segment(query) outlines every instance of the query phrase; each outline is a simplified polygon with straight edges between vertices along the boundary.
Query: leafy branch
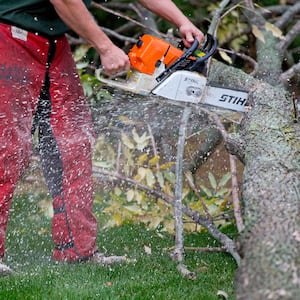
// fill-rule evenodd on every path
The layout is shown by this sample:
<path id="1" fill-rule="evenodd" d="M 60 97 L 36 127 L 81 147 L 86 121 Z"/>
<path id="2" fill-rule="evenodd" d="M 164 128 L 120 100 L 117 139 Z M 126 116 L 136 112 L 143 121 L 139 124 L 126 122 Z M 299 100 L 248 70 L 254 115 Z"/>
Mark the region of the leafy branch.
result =
<path id="1" fill-rule="evenodd" d="M 156 204 L 160 206 L 160 213 L 159 222 L 155 222 L 156 227 L 163 217 L 161 214 L 163 209 L 159 201 L 162 200 L 167 206 L 175 207 L 176 201 L 180 201 L 178 209 L 180 210 L 179 214 L 174 218 L 181 218 L 181 212 L 194 221 L 193 222 L 206 228 L 210 233 L 214 237 L 223 244 L 227 251 L 236 259 L 237 263 L 241 261 L 233 241 L 219 230 L 215 224 L 215 218 L 211 215 L 210 210 L 215 214 L 220 212 L 226 206 L 227 200 L 223 199 L 224 195 L 228 195 L 230 191 L 222 188 L 230 178 L 229 174 L 224 175 L 219 184 L 211 173 L 209 176 L 214 192 L 214 199 L 211 199 L 205 192 L 205 188 L 201 189 L 204 196 L 200 195 L 191 175 L 185 171 L 185 176 L 191 189 L 183 188 L 183 192 L 177 191 L 177 197 L 173 190 L 172 185 L 177 184 L 177 180 L 183 181 L 180 177 L 176 177 L 169 169 L 173 167 L 174 163 L 161 163 L 156 149 L 154 157 L 149 156 L 149 151 L 138 156 L 138 152 L 144 151 L 150 144 L 155 145 L 154 137 L 145 133 L 139 135 L 135 129 L 133 129 L 131 138 L 123 132 L 121 135 L 121 146 L 118 146 L 118 153 L 115 153 L 116 159 L 111 158 L 111 164 L 104 161 L 98 162 L 94 162 L 94 174 L 96 178 L 103 180 L 108 180 L 116 185 L 125 185 L 131 187 L 126 193 L 126 198 L 127 204 L 125 208 L 130 210 L 139 215 L 142 214 L 139 208 L 133 205 L 128 207 L 128 202 L 136 201 L 141 207 L 150 208 L 144 204 L 150 200 L 146 201 L 143 194 L 138 191 L 144 191 L 149 196 L 156 199 Z M 200 203 L 200 208 L 196 205 L 194 209 L 187 205 L 182 203 L 182 199 L 188 199 L 185 197 L 191 194 L 193 191 L 194 197 L 191 203 Z M 182 263 L 183 249 L 183 239 L 178 242 L 177 247 L 179 247 L 181 255 L 179 262 Z M 127 162 L 121 162 L 121 150 Z M 114 207 L 105 211 L 113 212 L 116 207 L 115 204 L 110 204 Z M 175 231 L 182 236 L 181 232 L 182 228 L 178 231 L 178 223 Z M 184 120 L 188 116 L 188 112 L 182 116 Z M 101 146 L 108 145 L 102 140 Z M 100 147 L 96 145 L 96 149 L 101 152 Z M 217 211 L 212 206 L 220 207 Z M 111 154 L 113 150 L 107 150 Z M 184 139 L 184 132 L 181 137 Z M 153 210 L 151 216 L 154 217 Z M 189 200 L 185 200 L 188 204 Z M 101 158 L 101 155 L 96 156 Z M 183 161 L 180 155 L 180 160 Z M 116 161 L 119 166 L 116 166 Z"/>

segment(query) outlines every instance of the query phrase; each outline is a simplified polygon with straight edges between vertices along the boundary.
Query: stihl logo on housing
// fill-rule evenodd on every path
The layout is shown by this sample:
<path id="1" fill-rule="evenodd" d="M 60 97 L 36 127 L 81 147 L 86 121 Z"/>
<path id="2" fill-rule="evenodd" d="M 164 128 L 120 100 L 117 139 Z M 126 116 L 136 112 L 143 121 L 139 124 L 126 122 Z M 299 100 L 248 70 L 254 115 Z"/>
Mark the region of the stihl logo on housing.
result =
<path id="1" fill-rule="evenodd" d="M 100 70 L 96 70 L 96 75 L 99 80 L 111 86 L 119 88 L 136 93 L 145 95 L 152 94 L 164 97 L 173 100 L 186 102 L 207 104 L 227 109 L 244 112 L 248 96 L 248 92 L 233 89 L 208 85 L 205 74 L 207 59 L 213 55 L 217 47 L 217 42 L 211 35 L 207 34 L 205 42 L 201 50 L 197 50 L 200 43 L 196 40 L 191 47 L 185 51 L 181 50 L 162 40 L 149 35 L 143 35 L 132 48 L 129 53 L 130 62 L 132 67 L 127 76 L 126 80 L 111 80 L 100 76 Z"/>

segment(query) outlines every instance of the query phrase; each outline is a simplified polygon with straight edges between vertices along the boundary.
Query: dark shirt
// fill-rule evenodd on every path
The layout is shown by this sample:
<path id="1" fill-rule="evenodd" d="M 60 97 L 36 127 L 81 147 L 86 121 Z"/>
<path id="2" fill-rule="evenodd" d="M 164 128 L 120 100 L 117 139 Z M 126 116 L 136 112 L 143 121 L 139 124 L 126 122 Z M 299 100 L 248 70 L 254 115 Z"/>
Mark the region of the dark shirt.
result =
<path id="1" fill-rule="evenodd" d="M 37 33 L 48 36 L 58 36 L 63 34 L 70 30 L 66 24 L 60 19 L 55 10 L 53 6 L 49 0 L 0 0 L 0 22 L 12 24 L 16 26 L 32 32 Z M 90 6 L 91 0 L 83 0 L 86 6 Z"/>

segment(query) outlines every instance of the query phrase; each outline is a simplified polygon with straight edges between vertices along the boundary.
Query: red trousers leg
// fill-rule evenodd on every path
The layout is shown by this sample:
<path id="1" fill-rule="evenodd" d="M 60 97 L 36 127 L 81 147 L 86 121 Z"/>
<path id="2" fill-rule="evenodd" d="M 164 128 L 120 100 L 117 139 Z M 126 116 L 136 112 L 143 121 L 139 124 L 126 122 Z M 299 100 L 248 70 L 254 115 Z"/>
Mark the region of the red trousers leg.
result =
<path id="1" fill-rule="evenodd" d="M 43 78 L 43 70 L 39 68 L 41 65 L 35 65 L 32 61 L 32 57 L 26 48 L 22 45 L 23 41 L 13 39 L 10 26 L 4 25 L 0 25 L 0 259 L 3 258 L 5 249 L 5 236 L 12 196 L 18 180 L 28 163 L 31 150 L 31 133 L 32 117 Z M 34 73 L 32 72 L 34 67 Z"/>
<path id="2" fill-rule="evenodd" d="M 33 117 L 38 116 L 36 124 L 39 131 L 42 164 L 48 186 L 53 198 L 53 204 L 55 213 L 52 224 L 53 239 L 56 246 L 52 257 L 57 260 L 73 261 L 87 258 L 98 250 L 95 244 L 97 229 L 97 222 L 92 213 L 93 192 L 92 183 L 91 150 L 92 126 L 89 108 L 84 98 L 82 89 L 66 38 L 50 41 L 42 37 L 29 33 L 21 37 L 13 38 L 10 26 L 1 24 L 0 29 L 0 173 L 0 259 L 4 254 L 4 248 L 5 234 L 12 194 L 18 179 L 28 163 L 31 147 L 31 130 Z M 55 46 L 55 51 L 50 51 L 51 46 Z"/>
<path id="3" fill-rule="evenodd" d="M 44 98 L 50 98 L 51 113 L 42 120 L 50 120 L 48 128 L 40 136 L 42 160 L 46 178 L 53 197 L 54 213 L 52 228 L 53 238 L 56 245 L 53 255 L 53 259 L 70 261 L 86 259 L 98 250 L 95 243 L 97 230 L 97 222 L 92 213 L 93 195 L 91 152 L 91 142 L 93 135 L 91 116 L 89 108 L 85 98 L 68 43 L 65 37 L 55 43 L 55 54 L 50 64 L 49 75 L 49 91 L 45 93 Z"/>

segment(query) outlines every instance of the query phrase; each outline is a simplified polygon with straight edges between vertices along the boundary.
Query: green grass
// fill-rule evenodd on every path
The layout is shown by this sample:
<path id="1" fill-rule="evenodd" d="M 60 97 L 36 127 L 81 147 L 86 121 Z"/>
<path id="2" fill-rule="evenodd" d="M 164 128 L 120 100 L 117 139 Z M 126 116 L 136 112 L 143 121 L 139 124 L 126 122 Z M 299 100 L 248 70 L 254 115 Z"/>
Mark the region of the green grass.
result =
<path id="1" fill-rule="evenodd" d="M 38 203 L 41 198 L 34 196 L 19 196 L 14 199 L 8 230 L 5 262 L 18 274 L 8 277 L 0 277 L 0 299 L 39 299 L 72 299 L 138 299 L 142 300 L 153 299 L 190 299 L 205 300 L 222 299 L 217 296 L 218 289 L 229 294 L 229 299 L 233 299 L 233 279 L 236 268 L 235 262 L 228 254 L 220 253 L 187 252 L 185 262 L 189 269 L 197 273 L 197 279 L 193 281 L 183 277 L 176 269 L 176 263 L 170 259 L 169 254 L 165 249 L 174 245 L 173 237 L 168 234 L 148 229 L 144 226 L 131 224 L 103 231 L 99 230 L 98 243 L 100 250 L 115 254 L 124 254 L 137 259 L 136 263 L 121 266 L 105 267 L 82 263 L 74 264 L 56 263 L 51 260 L 51 253 L 53 246 L 50 233 L 51 221 L 39 212 Z M 215 246 L 219 245 L 206 233 L 194 233 L 185 236 L 185 245 L 194 247 Z M 145 244 L 152 249 L 151 255 L 147 254 L 144 249 Z"/>

